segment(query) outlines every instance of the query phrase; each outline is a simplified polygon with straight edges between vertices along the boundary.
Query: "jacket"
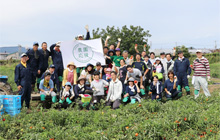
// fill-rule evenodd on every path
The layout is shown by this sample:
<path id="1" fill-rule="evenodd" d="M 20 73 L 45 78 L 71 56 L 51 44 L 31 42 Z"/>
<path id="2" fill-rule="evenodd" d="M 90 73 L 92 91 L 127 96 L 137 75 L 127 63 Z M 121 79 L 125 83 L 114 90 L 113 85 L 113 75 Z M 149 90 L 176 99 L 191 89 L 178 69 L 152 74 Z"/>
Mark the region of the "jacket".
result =
<path id="1" fill-rule="evenodd" d="M 19 64 L 15 67 L 15 75 L 14 80 L 17 86 L 21 85 L 23 88 L 23 86 L 27 86 L 30 85 L 31 87 L 31 81 L 30 83 L 31 79 L 31 75 L 29 67 L 28 68 L 28 65 L 26 69 L 21 63 Z"/>
<path id="2" fill-rule="evenodd" d="M 109 101 L 107 100 L 115 101 L 117 99 L 121 99 L 122 89 L 122 84 L 120 80 L 118 79 L 116 79 L 115 83 L 112 79 L 109 86 L 108 96 L 107 94 L 107 99 L 105 100 Z"/>
<path id="3" fill-rule="evenodd" d="M 35 71 L 40 70 L 40 64 L 39 66 L 40 62 L 39 60 L 40 56 L 40 53 L 38 49 L 35 53 L 35 51 L 33 49 L 29 49 L 26 53 L 29 58 L 28 62 L 27 60 L 27 65 L 28 65 L 31 71 Z M 35 55 L 36 52 L 36 56 Z"/>
<path id="4" fill-rule="evenodd" d="M 61 51 L 59 52 L 55 50 L 54 49 L 56 45 L 57 44 L 54 44 L 50 46 L 51 58 L 52 56 L 53 63 L 55 66 L 55 68 L 59 67 L 63 68 L 63 64 L 62 55 Z"/>
<path id="5" fill-rule="evenodd" d="M 51 79 L 56 86 L 58 93 L 60 91 L 59 80 L 57 73 L 53 72 L 55 73 L 51 74 Z M 44 79 L 45 72 L 44 74 L 43 72 L 41 79 Z"/>
<path id="6" fill-rule="evenodd" d="M 183 60 L 181 61 L 178 59 L 175 60 L 174 67 L 174 75 L 180 75 L 178 74 L 186 75 L 190 75 L 191 73 L 190 63 L 188 59 L 187 58 L 183 58 Z"/>
<path id="7" fill-rule="evenodd" d="M 48 61 L 50 54 L 50 53 L 47 49 L 44 53 L 44 50 L 42 49 L 39 50 L 40 54 L 40 56 L 39 60 L 40 58 L 39 65 L 40 70 L 44 72 L 48 67 Z"/>

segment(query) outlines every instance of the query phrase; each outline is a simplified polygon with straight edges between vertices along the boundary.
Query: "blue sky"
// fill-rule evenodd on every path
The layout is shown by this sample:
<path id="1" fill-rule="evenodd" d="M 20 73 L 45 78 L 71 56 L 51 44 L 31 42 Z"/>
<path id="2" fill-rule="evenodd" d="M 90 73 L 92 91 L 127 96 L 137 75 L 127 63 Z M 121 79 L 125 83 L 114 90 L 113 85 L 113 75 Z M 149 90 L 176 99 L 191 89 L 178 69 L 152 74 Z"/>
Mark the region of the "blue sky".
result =
<path id="1" fill-rule="evenodd" d="M 217 41 L 218 49 L 220 46 L 220 0 L 157 0 L 108 0 L 79 0 L 39 0 L 35 1 L 25 0 L 0 0 L 1 9 L 0 10 L 0 46 L 8 46 L 20 44 L 25 47 L 31 47 L 34 41 L 41 43 L 45 40 L 49 45 L 55 42 L 70 40 L 79 34 L 86 34 L 84 27 L 88 23 L 90 30 L 98 28 L 106 28 L 106 26 L 115 26 L 120 28 L 124 25 L 142 26 L 145 30 L 149 30 L 152 35 L 149 39 L 152 43 L 152 49 L 157 48 L 171 48 L 175 45 L 175 41 L 179 45 L 193 46 L 197 48 L 214 48 L 214 41 Z"/>

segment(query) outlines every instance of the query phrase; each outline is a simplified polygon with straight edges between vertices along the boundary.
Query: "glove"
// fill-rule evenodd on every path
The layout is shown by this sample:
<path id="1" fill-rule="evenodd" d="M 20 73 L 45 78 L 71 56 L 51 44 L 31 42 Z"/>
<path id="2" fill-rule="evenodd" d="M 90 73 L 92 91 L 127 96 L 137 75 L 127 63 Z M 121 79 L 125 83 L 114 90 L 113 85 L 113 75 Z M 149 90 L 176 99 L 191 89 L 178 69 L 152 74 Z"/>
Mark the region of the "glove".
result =
<path id="1" fill-rule="evenodd" d="M 107 36 L 106 40 L 110 39 L 111 37 L 112 36 Z"/>
<path id="2" fill-rule="evenodd" d="M 176 48 L 174 46 L 173 51 L 174 52 L 176 52 Z"/>
<path id="3" fill-rule="evenodd" d="M 177 81 L 177 79 L 174 79 L 175 84 Z"/>
<path id="4" fill-rule="evenodd" d="M 85 27 L 86 30 L 89 30 L 89 26 L 87 24 Z"/>
<path id="5" fill-rule="evenodd" d="M 126 81 L 125 79 L 124 84 L 127 84 L 127 80 Z"/>
<path id="6" fill-rule="evenodd" d="M 118 41 L 121 42 L 121 38 L 118 38 Z"/>
<path id="7" fill-rule="evenodd" d="M 190 77 L 190 75 L 187 75 L 187 79 L 191 78 Z"/>
<path id="8" fill-rule="evenodd" d="M 50 96 L 48 95 L 50 95 L 50 92 L 48 91 L 46 91 L 46 95 Z"/>
<path id="9" fill-rule="evenodd" d="M 96 92 L 100 92 L 100 90 L 96 88 Z"/>
<path id="10" fill-rule="evenodd" d="M 168 91 L 167 94 L 169 95 L 173 95 Z"/>
<path id="11" fill-rule="evenodd" d="M 209 75 L 207 78 L 208 81 L 212 81 L 210 80 L 211 78 Z"/>
<path id="12" fill-rule="evenodd" d="M 64 100 L 64 96 L 63 97 L 62 95 L 61 100 Z"/>
<path id="13" fill-rule="evenodd" d="M 73 96 L 71 96 L 70 99 L 71 100 L 75 97 Z"/>
<path id="14" fill-rule="evenodd" d="M 97 103 L 97 100 L 94 100 L 93 103 Z"/>

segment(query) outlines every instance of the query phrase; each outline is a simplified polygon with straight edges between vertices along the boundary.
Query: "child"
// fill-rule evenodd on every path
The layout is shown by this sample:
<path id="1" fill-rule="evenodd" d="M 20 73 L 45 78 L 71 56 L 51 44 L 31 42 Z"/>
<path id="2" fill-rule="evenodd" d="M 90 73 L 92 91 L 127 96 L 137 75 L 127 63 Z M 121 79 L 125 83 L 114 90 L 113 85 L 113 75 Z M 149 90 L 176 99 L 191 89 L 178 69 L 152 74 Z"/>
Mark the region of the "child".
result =
<path id="1" fill-rule="evenodd" d="M 111 73 L 112 69 L 111 68 L 107 68 L 105 72 L 107 74 L 103 75 L 102 79 L 106 80 L 108 82 L 112 81 L 111 80 Z"/>
<path id="2" fill-rule="evenodd" d="M 160 59 L 160 57 L 159 59 L 157 56 L 156 61 L 153 66 L 153 76 L 156 75 L 157 75 L 160 81 L 163 80 L 163 76 L 164 70 L 163 65 Z"/>
<path id="3" fill-rule="evenodd" d="M 96 67 L 95 71 L 98 71 L 100 74 L 100 78 L 102 78 L 102 73 L 103 69 L 100 62 L 98 62 L 96 63 Z"/>
<path id="4" fill-rule="evenodd" d="M 141 98 L 138 93 L 140 93 L 140 90 L 138 86 L 138 82 L 133 79 L 135 78 L 130 77 L 128 81 L 128 86 L 126 88 L 126 94 L 124 96 L 123 102 L 127 102 L 127 101 L 130 95 L 131 104 L 134 104 L 136 101 L 141 102 Z"/>
<path id="5" fill-rule="evenodd" d="M 66 84 L 64 86 L 63 90 L 61 90 L 60 94 L 60 98 L 59 103 L 62 104 L 66 101 L 68 104 L 69 105 L 73 102 L 71 101 L 74 97 L 75 95 L 73 91 L 72 89 L 71 91 L 72 87 L 72 86 L 70 82 L 66 82 Z"/>
<path id="6" fill-rule="evenodd" d="M 162 98 L 162 94 L 163 88 L 162 84 L 159 80 L 157 76 L 156 75 L 153 77 L 153 81 L 150 86 L 150 94 L 152 94 L 152 100 L 153 100 L 157 99 L 155 100 L 160 101 Z"/>
<path id="7" fill-rule="evenodd" d="M 82 102 L 81 101 L 81 96 L 83 96 L 83 94 L 86 94 L 86 90 L 92 91 L 92 88 L 89 87 L 85 85 L 86 79 L 85 77 L 81 76 L 78 78 L 77 85 L 75 85 L 74 90 L 75 95 L 75 99 L 79 98 L 80 99 L 79 104 L 82 106 L 87 106 L 87 109 L 89 109 L 89 105 L 88 107 L 89 104 L 85 104 Z"/>
<path id="8" fill-rule="evenodd" d="M 55 103 L 57 98 L 56 99 L 56 94 L 53 90 L 54 86 L 53 81 L 49 78 L 51 78 L 51 74 L 48 72 L 47 72 L 43 75 L 45 75 L 45 78 L 40 81 L 39 90 L 40 88 L 40 97 L 43 104 L 43 108 L 46 108 L 46 103 L 45 99 L 47 95 L 50 96 L 51 94 L 52 98 L 52 102 Z"/>
<path id="9" fill-rule="evenodd" d="M 99 74 L 101 74 L 97 71 L 95 71 L 94 74 L 94 80 L 92 82 L 90 87 L 93 89 L 93 104 L 100 103 L 100 100 L 103 99 L 104 99 L 104 94 L 105 96 L 104 91 L 104 87 L 109 85 L 110 84 L 106 81 L 102 79 L 100 79 Z"/>
<path id="10" fill-rule="evenodd" d="M 81 75 L 81 76 L 86 77 L 86 83 L 84 83 L 88 86 L 90 86 L 90 84 L 92 81 L 92 77 L 94 70 L 93 68 L 95 67 L 93 65 L 89 63 L 89 65 L 88 63 L 84 70 L 82 70 Z"/>

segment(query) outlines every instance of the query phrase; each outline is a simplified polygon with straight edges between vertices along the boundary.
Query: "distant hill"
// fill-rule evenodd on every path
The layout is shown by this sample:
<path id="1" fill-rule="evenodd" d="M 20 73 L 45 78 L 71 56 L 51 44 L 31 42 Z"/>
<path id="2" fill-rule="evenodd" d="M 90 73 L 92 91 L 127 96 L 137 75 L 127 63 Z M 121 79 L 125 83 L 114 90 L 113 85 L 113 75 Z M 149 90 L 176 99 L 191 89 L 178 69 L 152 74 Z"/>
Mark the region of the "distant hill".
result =
<path id="1" fill-rule="evenodd" d="M 19 51 L 19 46 L 14 46 L 10 47 L 0 47 L 0 53 L 10 53 L 8 54 L 14 53 Z M 21 53 L 25 53 L 27 50 L 23 47 L 21 47 Z"/>

